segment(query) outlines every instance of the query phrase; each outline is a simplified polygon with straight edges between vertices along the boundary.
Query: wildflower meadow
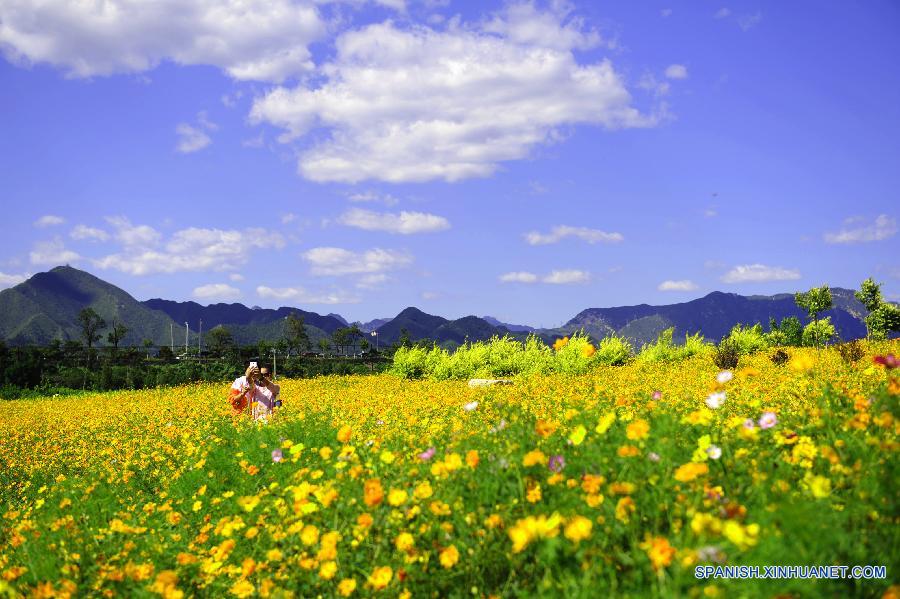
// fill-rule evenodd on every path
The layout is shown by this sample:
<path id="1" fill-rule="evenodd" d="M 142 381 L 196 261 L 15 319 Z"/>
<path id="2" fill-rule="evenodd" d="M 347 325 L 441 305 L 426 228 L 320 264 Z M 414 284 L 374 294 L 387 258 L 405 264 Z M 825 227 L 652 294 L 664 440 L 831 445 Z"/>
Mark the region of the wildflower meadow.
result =
<path id="1" fill-rule="evenodd" d="M 741 356 L 738 367 L 722 370 L 704 350 L 670 360 L 634 359 L 512 374 L 512 384 L 471 388 L 452 373 L 454 364 L 412 372 L 281 381 L 284 405 L 265 422 L 231 414 L 226 385 L 205 383 L 170 388 L 0 402 L 0 500 L 0 597 L 516 597 L 520 596 L 739 597 L 892 597 L 898 594 L 898 410 L 897 341 L 862 342 L 862 355 L 847 357 L 835 348 L 787 348 L 785 360 L 766 350 Z M 794 565 L 885 565 L 885 579 L 706 580 L 695 577 L 696 565 Z M 577 340 L 545 351 L 617 356 L 616 347 L 592 348 Z"/>

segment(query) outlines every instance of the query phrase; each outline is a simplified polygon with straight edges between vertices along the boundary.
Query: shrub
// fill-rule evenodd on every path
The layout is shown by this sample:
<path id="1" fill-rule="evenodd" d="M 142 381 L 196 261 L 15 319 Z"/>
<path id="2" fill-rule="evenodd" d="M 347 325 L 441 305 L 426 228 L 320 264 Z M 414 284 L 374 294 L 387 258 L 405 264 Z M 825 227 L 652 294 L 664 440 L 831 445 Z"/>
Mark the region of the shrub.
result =
<path id="1" fill-rule="evenodd" d="M 803 345 L 808 346 L 817 347 L 829 341 L 836 335 L 836 331 L 834 325 L 830 322 L 830 316 L 823 319 L 816 321 L 810 323 L 804 327 L 802 337 Z"/>
<path id="2" fill-rule="evenodd" d="M 596 358 L 599 363 L 607 365 L 623 365 L 631 358 L 633 350 L 632 346 L 625 338 L 612 335 L 601 340 L 597 347 Z"/>
<path id="3" fill-rule="evenodd" d="M 776 365 L 780 366 L 786 363 L 789 358 L 789 354 L 783 349 L 779 348 L 769 356 L 771 361 Z"/>
<path id="4" fill-rule="evenodd" d="M 802 334 L 803 328 L 799 319 L 795 317 L 788 317 L 781 320 L 780 324 L 776 323 L 775 318 L 770 318 L 770 332 L 765 334 L 766 340 L 770 346 L 800 346 L 802 343 Z"/>
<path id="5" fill-rule="evenodd" d="M 579 374 L 586 372 L 596 361 L 596 349 L 588 337 L 582 332 L 575 332 L 555 351 L 553 371 L 562 373 Z"/>
<path id="6" fill-rule="evenodd" d="M 848 342 L 839 344 L 836 346 L 841 357 L 846 363 L 851 364 L 861 359 L 865 355 L 865 350 L 862 345 L 858 340 L 853 340 Z"/>
<path id="7" fill-rule="evenodd" d="M 733 339 L 727 338 L 720 342 L 713 355 L 713 360 L 716 366 L 722 370 L 731 370 L 736 368 L 741 354 L 739 344 Z"/>
<path id="8" fill-rule="evenodd" d="M 742 327 L 741 323 L 734 326 L 726 339 L 732 343 L 740 355 L 748 355 L 767 348 L 768 344 L 765 334 L 763 333 L 761 325 L 759 323 L 749 327 Z"/>
<path id="9" fill-rule="evenodd" d="M 426 373 L 426 360 L 428 352 L 425 348 L 419 347 L 405 347 L 401 346 L 394 354 L 392 371 L 396 374 L 405 378 L 421 378 Z"/>
<path id="10" fill-rule="evenodd" d="M 686 335 L 684 345 L 678 346 L 674 344 L 672 340 L 674 331 L 674 326 L 661 332 L 655 343 L 643 345 L 637 359 L 643 362 L 669 362 L 681 360 L 688 357 L 709 351 L 710 345 L 704 341 L 699 332 L 694 335 Z"/>

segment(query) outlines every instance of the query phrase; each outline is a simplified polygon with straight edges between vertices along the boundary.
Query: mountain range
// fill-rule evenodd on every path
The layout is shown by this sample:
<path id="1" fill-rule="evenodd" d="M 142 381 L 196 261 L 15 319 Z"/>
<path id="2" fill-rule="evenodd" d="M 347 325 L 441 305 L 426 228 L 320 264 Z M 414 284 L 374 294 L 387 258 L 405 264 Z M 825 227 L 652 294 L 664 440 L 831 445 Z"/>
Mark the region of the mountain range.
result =
<path id="1" fill-rule="evenodd" d="M 188 323 L 187 344 L 196 345 L 201 320 L 204 333 L 217 326 L 227 327 L 238 344 L 252 344 L 262 339 L 275 340 L 283 335 L 285 318 L 292 313 L 303 317 L 312 343 L 348 325 L 348 321 L 338 314 L 323 315 L 291 307 L 272 309 L 250 308 L 239 303 L 202 305 L 192 301 L 180 302 L 156 298 L 140 302 L 123 290 L 89 273 L 67 266 L 59 266 L 0 292 L 0 338 L 10 345 L 45 344 L 53 340 L 80 340 L 79 312 L 85 307 L 92 307 L 111 326 L 113 322 L 122 322 L 129 329 L 121 345 L 139 345 L 147 338 L 157 345 L 181 345 L 186 341 L 184 324 Z M 357 324 L 363 332 L 377 331 L 378 343 L 382 346 L 397 342 L 405 331 L 411 340 L 430 339 L 448 347 L 497 335 L 509 335 L 521 339 L 533 333 L 547 342 L 582 329 L 596 339 L 615 334 L 628 338 L 636 347 L 652 341 L 666 328 L 675 327 L 675 339 L 699 332 L 709 340 L 720 340 L 736 324 L 753 324 L 760 321 L 767 330 L 770 318 L 781 319 L 794 315 L 806 323 L 806 315 L 796 305 L 792 294 L 742 296 L 734 293 L 712 292 L 706 296 L 686 302 L 659 306 L 647 305 L 584 309 L 560 328 L 535 329 L 526 325 L 506 324 L 492 317 L 468 316 L 453 320 L 426 313 L 415 307 L 408 307 L 395 316 Z M 834 307 L 823 315 L 831 317 L 840 337 L 845 340 L 865 336 L 865 308 L 848 289 L 832 288 Z"/>

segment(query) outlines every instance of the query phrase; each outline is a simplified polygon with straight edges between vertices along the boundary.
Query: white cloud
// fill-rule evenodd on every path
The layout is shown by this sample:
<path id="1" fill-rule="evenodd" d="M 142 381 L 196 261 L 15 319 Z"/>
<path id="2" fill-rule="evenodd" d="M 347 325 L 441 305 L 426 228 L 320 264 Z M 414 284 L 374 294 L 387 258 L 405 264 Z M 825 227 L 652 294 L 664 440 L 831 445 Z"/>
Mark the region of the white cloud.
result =
<path id="1" fill-rule="evenodd" d="M 265 286 L 258 286 L 257 293 L 260 297 L 268 299 L 287 300 L 292 300 L 308 304 L 343 304 L 358 303 L 362 300 L 358 296 L 350 295 L 340 292 L 312 293 L 300 287 L 272 288 Z"/>
<path id="2" fill-rule="evenodd" d="M 665 9 L 661 9 L 660 13 L 661 17 L 666 18 L 672 15 L 673 13 L 673 9 L 669 8 L 663 8 Z"/>
<path id="3" fill-rule="evenodd" d="M 714 207 L 710 207 L 704 210 L 704 216 L 708 218 L 712 218 L 717 216 L 718 212 L 716 208 Z"/>
<path id="4" fill-rule="evenodd" d="M 896 219 L 884 214 L 877 216 L 872 224 L 851 228 L 845 228 L 836 233 L 825 233 L 824 238 L 827 243 L 832 244 L 847 244 L 860 243 L 885 240 L 893 236 L 897 233 L 897 226 Z M 849 218 L 845 225 L 853 224 L 858 221 Z"/>
<path id="5" fill-rule="evenodd" d="M 383 203 L 387 206 L 393 206 L 400 202 L 397 198 L 389 194 L 383 194 L 372 191 L 367 191 L 365 192 L 358 192 L 350 194 L 346 197 L 352 202 L 379 202 Z"/>
<path id="6" fill-rule="evenodd" d="M 460 24 L 457 19 L 441 31 L 420 25 L 402 29 L 391 22 L 370 25 L 338 35 L 334 60 L 321 68 L 324 77 L 319 87 L 278 87 L 253 103 L 251 122 L 266 122 L 285 130 L 279 141 L 288 142 L 321 128 L 328 132 L 299 155 L 299 174 L 314 181 L 356 182 L 369 179 L 397 182 L 440 180 L 453 181 L 490 175 L 501 162 L 526 158 L 534 147 L 560 139 L 559 127 L 590 123 L 612 129 L 653 126 L 660 120 L 636 109 L 620 75 L 608 60 L 581 65 L 572 51 L 597 46 L 601 38 L 564 12 L 542 12 L 530 3 L 508 6 L 503 13 L 476 24 Z"/>
<path id="7" fill-rule="evenodd" d="M 499 278 L 500 281 L 505 283 L 509 282 L 528 283 L 536 283 L 538 280 L 538 276 L 533 273 L 525 271 L 519 271 L 517 272 L 511 272 L 503 274 Z"/>
<path id="8" fill-rule="evenodd" d="M 156 247 L 163 236 L 153 228 L 147 225 L 133 225 L 128 217 L 120 216 L 106 217 L 106 221 L 116 230 L 115 237 L 122 245 L 129 247 Z"/>
<path id="9" fill-rule="evenodd" d="M 542 282 L 550 284 L 576 284 L 585 283 L 590 280 L 590 274 L 585 271 L 570 269 L 565 270 L 555 270 L 543 278 Z"/>
<path id="10" fill-rule="evenodd" d="M 229 279 L 234 282 L 240 282 L 244 280 L 245 278 L 244 276 L 238 273 L 233 273 L 229 275 Z"/>
<path id="11" fill-rule="evenodd" d="M 179 138 L 176 146 L 176 150 L 181 153 L 192 153 L 200 150 L 210 145 L 212 140 L 208 133 L 217 130 L 218 126 L 207 119 L 206 111 L 201 111 L 198 115 L 197 119 L 198 123 L 196 126 L 186 123 L 179 123 L 176 127 L 176 132 Z"/>
<path id="12" fill-rule="evenodd" d="M 550 233 L 542 233 L 534 231 L 525 234 L 526 241 L 531 245 L 544 245 L 557 243 L 567 237 L 575 237 L 590 244 L 601 243 L 618 243 L 624 240 L 623 234 L 616 232 L 609 233 L 600 230 L 581 227 L 576 227 L 561 225 L 552 228 Z"/>
<path id="13" fill-rule="evenodd" d="M 197 287 L 193 291 L 193 297 L 200 299 L 235 299 L 240 297 L 241 293 L 239 289 L 223 283 L 217 284 L 209 284 Z"/>
<path id="14" fill-rule="evenodd" d="M 698 288 L 696 284 L 689 280 L 667 280 L 659 284 L 658 290 L 663 291 L 692 291 Z"/>
<path id="15" fill-rule="evenodd" d="M 740 265 L 733 268 L 720 278 L 726 283 L 758 282 L 792 280 L 799 279 L 801 275 L 797 269 L 787 269 L 778 266 L 774 267 L 760 264 L 753 264 L 749 265 Z"/>
<path id="16" fill-rule="evenodd" d="M 383 231 L 398 234 L 410 234 L 443 231 L 450 228 L 450 223 L 446 218 L 436 215 L 418 212 L 401 211 L 400 213 L 380 213 L 363 209 L 355 208 L 347 211 L 338 218 L 338 222 L 344 225 L 370 231 Z"/>
<path id="17" fill-rule="evenodd" d="M 292 213 L 287 213 L 282 215 L 280 219 L 282 224 L 288 224 L 292 222 L 297 218 L 296 214 Z"/>
<path id="18" fill-rule="evenodd" d="M 430 291 L 425 291 L 421 293 L 421 296 L 423 300 L 434 300 L 440 298 L 440 294 L 436 292 Z"/>
<path id="19" fill-rule="evenodd" d="M 81 256 L 75 252 L 65 248 L 61 238 L 56 238 L 50 241 L 39 242 L 35 244 L 34 248 L 30 253 L 30 262 L 35 265 L 60 265 L 75 262 L 81 260 Z"/>
<path id="20" fill-rule="evenodd" d="M 110 237 L 108 232 L 100 229 L 91 227 L 82 224 L 78 224 L 71 232 L 69 236 L 73 239 L 78 240 L 101 241 L 107 241 Z"/>
<path id="21" fill-rule="evenodd" d="M 65 70 L 68 76 L 77 78 L 149 71 L 165 60 L 184 65 L 211 65 L 222 69 L 234 79 L 276 82 L 311 71 L 314 66 L 307 46 L 324 35 L 326 27 L 313 2 L 305 0 L 159 0 L 152 2 L 121 0 L 90 2 L 12 0 L 0 4 L 0 46 L 9 60 L 20 64 L 47 63 Z"/>
<path id="22" fill-rule="evenodd" d="M 19 284 L 25 281 L 31 275 L 25 274 L 9 274 L 0 272 L 0 289 L 5 289 Z"/>
<path id="23" fill-rule="evenodd" d="M 740 27 L 743 31 L 747 31 L 754 27 L 762 21 L 762 15 L 761 11 L 756 13 L 743 15 L 738 18 L 738 23 Z"/>
<path id="24" fill-rule="evenodd" d="M 259 228 L 251 228 L 243 230 L 230 230 L 191 228 L 178 230 L 163 244 L 159 233 L 147 225 L 133 226 L 126 217 L 112 217 L 107 219 L 117 230 L 116 239 L 123 245 L 122 252 L 111 254 L 94 261 L 95 265 L 103 269 L 114 269 L 134 275 L 161 273 L 237 270 L 247 263 L 253 250 L 279 248 L 284 247 L 284 240 L 279 234 Z"/>
<path id="25" fill-rule="evenodd" d="M 302 257 L 311 264 L 311 271 L 312 275 L 337 276 L 353 274 L 377 273 L 406 267 L 411 264 L 413 260 L 412 256 L 402 252 L 377 248 L 361 252 L 355 252 L 341 248 L 333 247 L 319 247 L 303 252 Z"/>
<path id="26" fill-rule="evenodd" d="M 665 76 L 670 79 L 678 80 L 682 79 L 686 79 L 688 75 L 687 67 L 683 65 L 679 64 L 672 64 L 666 68 L 665 72 Z"/>
<path id="27" fill-rule="evenodd" d="M 385 274 L 381 273 L 372 274 L 366 275 L 359 280 L 356 285 L 358 288 L 365 289 L 371 289 L 379 287 L 388 281 L 389 277 Z"/>
<path id="28" fill-rule="evenodd" d="M 731 15 L 731 10 L 726 7 L 721 8 L 715 13 L 714 18 L 718 19 L 722 19 L 726 18 Z"/>
<path id="29" fill-rule="evenodd" d="M 44 215 L 38 219 L 34 222 L 34 226 L 42 228 L 64 224 L 65 219 L 59 216 L 53 215 Z"/>

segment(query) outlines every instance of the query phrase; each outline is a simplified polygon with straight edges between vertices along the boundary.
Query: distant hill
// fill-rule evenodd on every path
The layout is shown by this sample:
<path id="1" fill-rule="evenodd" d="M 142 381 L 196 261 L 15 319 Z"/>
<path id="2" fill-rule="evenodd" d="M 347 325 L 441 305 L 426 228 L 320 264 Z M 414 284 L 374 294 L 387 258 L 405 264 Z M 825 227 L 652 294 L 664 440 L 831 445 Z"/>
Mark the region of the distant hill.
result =
<path id="1" fill-rule="evenodd" d="M 346 326 L 345 322 L 334 315 L 323 316 L 297 308 L 281 307 L 277 309 L 249 308 L 239 303 L 226 304 L 220 303 L 203 306 L 193 301 L 179 302 L 161 299 L 151 299 L 142 303 L 149 308 L 163 312 L 179 323 L 188 322 L 191 328 L 197 328 L 202 318 L 204 329 L 210 329 L 219 325 L 265 325 L 284 319 L 292 313 L 303 317 L 305 324 L 316 327 L 330 334 L 339 328 Z"/>
<path id="2" fill-rule="evenodd" d="M 144 339 L 151 339 L 157 345 L 169 345 L 173 330 L 176 347 L 184 343 L 184 323 L 189 322 L 188 344 L 196 344 L 199 321 L 203 320 L 204 335 L 216 326 L 226 326 L 238 344 L 253 344 L 262 339 L 274 341 L 283 336 L 285 318 L 292 312 L 303 316 L 313 345 L 320 339 L 347 325 L 348 320 L 337 314 L 322 315 L 292 307 L 281 307 L 277 309 L 249 308 L 240 303 L 203 305 L 191 301 L 179 302 L 156 298 L 141 303 L 123 290 L 88 273 L 68 266 L 60 266 L 0 292 L 0 338 L 10 345 L 45 344 L 53 340 L 80 340 L 80 326 L 76 318 L 81 309 L 89 305 L 104 318 L 110 327 L 114 321 L 123 322 L 129 330 L 122 345 L 140 345 Z M 809 319 L 796 305 L 792 294 L 742 296 L 734 293 L 712 292 L 704 297 L 681 303 L 657 306 L 644 304 L 583 310 L 561 327 L 552 329 L 534 329 L 525 325 L 509 325 L 491 317 L 468 316 L 454 320 L 426 313 L 416 307 L 408 307 L 393 318 L 376 319 L 360 326 L 367 333 L 377 329 L 379 345 L 383 347 L 399 341 L 403 329 L 407 330 L 412 341 L 427 338 L 447 346 L 509 334 L 521 339 L 533 333 L 547 342 L 582 329 L 597 340 L 615 333 L 628 338 L 636 347 L 652 341 L 666 328 L 674 326 L 676 339 L 699 332 L 708 340 L 719 341 L 738 323 L 751 325 L 759 321 L 767 331 L 770 318 L 798 317 L 805 324 Z M 865 309 L 849 289 L 832 288 L 834 308 L 823 315 L 831 317 L 840 338 L 846 340 L 865 336 Z M 99 345 L 105 345 L 106 329 Z"/>
<path id="3" fill-rule="evenodd" d="M 772 296 L 744 296 L 731 293 L 713 292 L 703 297 L 683 303 L 659 306 L 643 305 L 586 309 L 558 329 L 539 331 L 544 334 L 555 331 L 563 335 L 581 329 L 598 339 L 614 333 L 625 337 L 638 346 L 655 340 L 661 331 L 674 326 L 676 338 L 699 332 L 707 339 L 717 341 L 726 336 L 734 325 L 739 323 L 750 325 L 760 322 L 767 331 L 770 318 L 781 319 L 791 316 L 797 317 L 805 324 L 809 317 L 796 305 L 793 294 L 780 294 Z M 844 340 L 865 337 L 866 331 L 863 320 L 867 312 L 864 307 L 854 296 L 852 290 L 832 288 L 834 308 L 822 316 L 830 316 L 839 336 Z"/>
<path id="4" fill-rule="evenodd" d="M 166 314 L 146 306 L 121 289 L 83 271 L 67 266 L 59 266 L 48 272 L 39 273 L 22 283 L 0 292 L 0 338 L 13 345 L 30 344 L 45 344 L 55 339 L 64 340 L 79 340 L 81 329 L 77 319 L 80 311 L 86 307 L 91 307 L 111 326 L 114 321 L 123 322 L 129 329 L 121 345 L 140 345 L 146 337 L 158 344 L 169 344 L 171 325 L 178 331 L 177 324 Z M 106 330 L 103 330 L 101 345 L 105 344 Z"/>
<path id="5" fill-rule="evenodd" d="M 377 319 L 374 319 L 365 323 L 360 326 L 360 330 L 367 333 L 371 332 L 386 324 L 392 320 L 391 318 L 381 318 Z"/>
<path id="6" fill-rule="evenodd" d="M 482 316 L 481 318 L 490 324 L 496 327 L 503 327 L 512 332 L 530 332 L 536 330 L 535 328 L 527 325 L 520 325 L 504 323 L 491 316 Z"/>

